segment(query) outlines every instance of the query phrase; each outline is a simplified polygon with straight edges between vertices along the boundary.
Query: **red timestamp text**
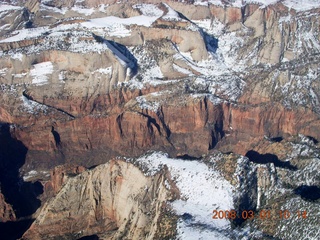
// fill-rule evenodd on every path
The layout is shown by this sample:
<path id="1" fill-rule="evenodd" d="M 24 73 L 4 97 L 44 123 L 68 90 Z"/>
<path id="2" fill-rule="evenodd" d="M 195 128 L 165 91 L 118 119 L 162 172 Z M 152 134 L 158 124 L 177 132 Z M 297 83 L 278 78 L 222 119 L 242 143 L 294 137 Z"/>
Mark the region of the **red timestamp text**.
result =
<path id="1" fill-rule="evenodd" d="M 230 220 L 238 219 L 240 218 L 245 220 L 250 219 L 258 219 L 262 220 L 278 218 L 281 219 L 288 219 L 293 217 L 302 219 L 306 219 L 307 217 L 307 211 L 301 211 L 291 212 L 288 210 L 279 210 L 278 212 L 274 211 L 266 210 L 261 210 L 257 212 L 256 212 L 252 210 L 245 210 L 238 212 L 235 210 L 213 210 L 213 214 L 212 219 L 232 219 Z"/>

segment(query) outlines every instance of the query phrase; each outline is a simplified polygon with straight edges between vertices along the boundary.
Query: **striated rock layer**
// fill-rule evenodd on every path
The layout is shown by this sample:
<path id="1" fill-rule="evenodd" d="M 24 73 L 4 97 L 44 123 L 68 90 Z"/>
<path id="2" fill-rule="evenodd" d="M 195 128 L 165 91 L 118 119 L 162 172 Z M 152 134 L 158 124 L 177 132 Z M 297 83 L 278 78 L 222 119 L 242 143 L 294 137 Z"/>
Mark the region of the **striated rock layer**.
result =
<path id="1" fill-rule="evenodd" d="M 105 164 L 101 165 L 89 171 L 86 171 L 74 177 L 69 178 L 55 197 L 49 200 L 42 208 L 36 220 L 21 239 L 77 239 L 83 236 L 88 236 L 101 233 L 103 237 L 98 239 L 155 239 L 160 232 L 166 233 L 166 229 L 159 229 L 161 210 L 165 201 L 171 198 L 170 192 L 165 188 L 164 183 L 167 174 L 164 170 L 155 176 L 147 177 L 136 167 L 133 164 L 118 160 L 113 160 Z"/>
<path id="2" fill-rule="evenodd" d="M 174 156 L 184 155 L 201 156 L 216 147 L 226 152 L 231 151 L 244 154 L 250 149 L 253 142 L 266 136 L 271 137 L 285 137 L 299 133 L 319 139 L 319 115 L 318 92 L 320 88 L 318 78 L 319 47 L 318 8 L 303 12 L 288 10 L 287 6 L 280 3 L 262 8 L 255 4 L 247 4 L 240 8 L 236 6 L 196 5 L 172 1 L 167 4 L 144 5 L 126 4 L 112 4 L 104 8 L 91 8 L 108 2 L 85 2 L 81 3 L 48 1 L 42 3 L 28 0 L 24 8 L 17 9 L 25 17 L 15 18 L 17 28 L 21 33 L 17 34 L 8 28 L 0 43 L 1 55 L 1 90 L 0 121 L 11 124 L 11 134 L 28 148 L 25 170 L 51 168 L 58 164 L 72 162 L 86 166 L 103 163 L 106 156 L 137 156 L 150 149 L 163 150 Z M 115 14 L 120 19 L 127 19 L 125 24 L 117 22 L 108 26 L 108 21 L 121 21 L 114 18 L 100 19 L 105 25 L 94 25 L 97 17 L 108 17 Z M 15 16 L 13 10 L 8 10 L 1 21 L 5 23 Z M 135 21 L 142 16 L 151 23 Z M 26 29 L 30 23 L 33 31 Z M 46 15 L 47 22 L 40 21 Z M 63 8 L 64 14 L 57 7 Z M 28 37 L 20 37 L 23 33 Z"/>

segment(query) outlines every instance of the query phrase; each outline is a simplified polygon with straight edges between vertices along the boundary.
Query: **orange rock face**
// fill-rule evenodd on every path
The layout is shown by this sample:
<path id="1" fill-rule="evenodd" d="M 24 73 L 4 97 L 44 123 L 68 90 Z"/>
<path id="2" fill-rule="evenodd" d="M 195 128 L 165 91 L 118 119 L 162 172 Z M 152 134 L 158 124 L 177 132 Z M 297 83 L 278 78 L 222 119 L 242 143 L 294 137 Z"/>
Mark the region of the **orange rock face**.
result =
<path id="1" fill-rule="evenodd" d="M 133 91 L 125 95 L 119 96 L 112 94 L 104 97 L 100 97 L 94 100 L 99 109 L 110 109 L 109 113 L 101 116 L 95 115 L 89 115 L 81 117 L 77 117 L 73 120 L 57 122 L 53 125 L 45 124 L 41 120 L 28 128 L 15 128 L 12 132 L 16 138 L 23 142 L 29 151 L 27 158 L 26 166 L 43 168 L 69 162 L 89 167 L 104 162 L 107 157 L 119 155 L 130 156 L 137 156 L 149 150 L 163 150 L 174 156 L 187 154 L 194 156 L 200 156 L 207 153 L 218 143 L 217 147 L 238 153 L 244 154 L 251 149 L 251 139 L 256 138 L 286 136 L 294 135 L 299 133 L 319 139 L 320 134 L 317 130 L 320 122 L 317 116 L 313 112 L 303 108 L 298 108 L 290 110 L 286 109 L 280 104 L 248 105 L 224 103 L 214 104 L 206 98 L 191 100 L 187 98 L 183 104 L 175 99 L 163 105 L 156 111 L 146 109 L 126 107 L 125 103 L 131 101 L 136 95 Z M 111 95 L 116 97 L 110 99 Z"/>

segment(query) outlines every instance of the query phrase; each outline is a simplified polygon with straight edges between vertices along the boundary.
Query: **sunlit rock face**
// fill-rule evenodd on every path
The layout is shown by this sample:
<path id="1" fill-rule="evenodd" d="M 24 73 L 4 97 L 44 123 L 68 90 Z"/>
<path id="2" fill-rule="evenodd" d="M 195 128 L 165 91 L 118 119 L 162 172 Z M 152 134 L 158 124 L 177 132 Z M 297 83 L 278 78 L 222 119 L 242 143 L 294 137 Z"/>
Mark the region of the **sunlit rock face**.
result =
<path id="1" fill-rule="evenodd" d="M 76 239 L 83 236 L 88 236 L 96 234 L 105 235 L 103 239 L 154 239 L 158 233 L 166 229 L 159 229 L 159 225 L 161 221 L 160 215 L 162 214 L 165 201 L 171 199 L 170 192 L 166 188 L 164 184 L 166 173 L 164 171 L 152 177 L 147 177 L 136 167 L 133 164 L 118 160 L 113 160 L 106 164 L 103 164 L 89 171 L 86 171 L 73 178 L 69 178 L 57 193 L 55 197 L 49 200 L 41 210 L 36 220 L 27 232 L 24 234 L 23 239 L 43 239 L 44 237 L 48 239 Z"/>

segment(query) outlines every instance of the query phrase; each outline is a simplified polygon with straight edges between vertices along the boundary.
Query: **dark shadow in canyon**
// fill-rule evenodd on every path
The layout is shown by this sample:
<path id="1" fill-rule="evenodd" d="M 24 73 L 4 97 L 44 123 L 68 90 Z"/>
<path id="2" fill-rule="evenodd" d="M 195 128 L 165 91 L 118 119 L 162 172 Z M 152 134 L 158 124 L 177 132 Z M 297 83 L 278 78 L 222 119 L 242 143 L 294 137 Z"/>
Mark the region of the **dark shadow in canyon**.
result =
<path id="1" fill-rule="evenodd" d="M 0 179 L 1 191 L 4 196 L 7 203 L 11 205 L 15 213 L 17 219 L 22 221 L 10 222 L 1 224 L 1 236 L 8 234 L 12 231 L 11 227 L 15 229 L 15 235 L 23 234 L 28 224 L 31 224 L 29 220 L 25 220 L 39 208 L 42 202 L 37 197 L 43 193 L 43 185 L 39 182 L 25 182 L 21 176 L 20 177 L 19 169 L 24 165 L 26 156 L 28 150 L 22 142 L 12 137 L 9 124 L 1 123 L 0 126 Z M 8 238 L 4 238 L 0 237 L 0 239 L 10 239 Z"/>
<path id="2" fill-rule="evenodd" d="M 320 142 L 318 140 L 311 136 L 305 136 L 315 144 L 318 144 Z"/>
<path id="3" fill-rule="evenodd" d="M 255 163 L 262 164 L 273 163 L 275 167 L 277 167 L 295 171 L 297 170 L 297 167 L 291 164 L 289 161 L 287 162 L 280 161 L 277 156 L 278 155 L 268 153 L 264 154 L 261 154 L 253 150 L 251 150 L 247 152 L 245 156 L 248 157 L 250 161 Z"/>
<path id="4" fill-rule="evenodd" d="M 60 146 L 61 141 L 60 134 L 55 130 L 53 126 L 52 127 L 51 134 L 52 132 L 53 136 L 55 141 L 56 147 Z"/>
<path id="5" fill-rule="evenodd" d="M 294 193 L 301 196 L 301 198 L 307 201 L 313 202 L 315 201 L 319 201 L 320 197 L 320 187 L 316 186 L 311 186 L 304 185 L 300 186 L 294 190 Z"/>
<path id="6" fill-rule="evenodd" d="M 96 235 L 91 235 L 89 236 L 85 236 L 78 239 L 76 240 L 99 240 L 99 237 Z"/>
<path id="7" fill-rule="evenodd" d="M 0 224 L 0 239 L 7 240 L 13 240 L 20 239 L 22 236 L 29 228 L 33 222 L 35 220 L 31 219 L 27 219 L 27 220 L 14 221 L 2 222 Z"/>
<path id="8" fill-rule="evenodd" d="M 274 137 L 269 139 L 271 140 L 269 141 L 274 142 L 281 142 L 283 139 L 283 137 Z"/>
<path id="9" fill-rule="evenodd" d="M 201 158 L 202 157 L 197 157 L 191 156 L 187 154 L 183 154 L 185 155 L 179 155 L 176 157 L 177 159 L 188 160 L 200 160 Z"/>

